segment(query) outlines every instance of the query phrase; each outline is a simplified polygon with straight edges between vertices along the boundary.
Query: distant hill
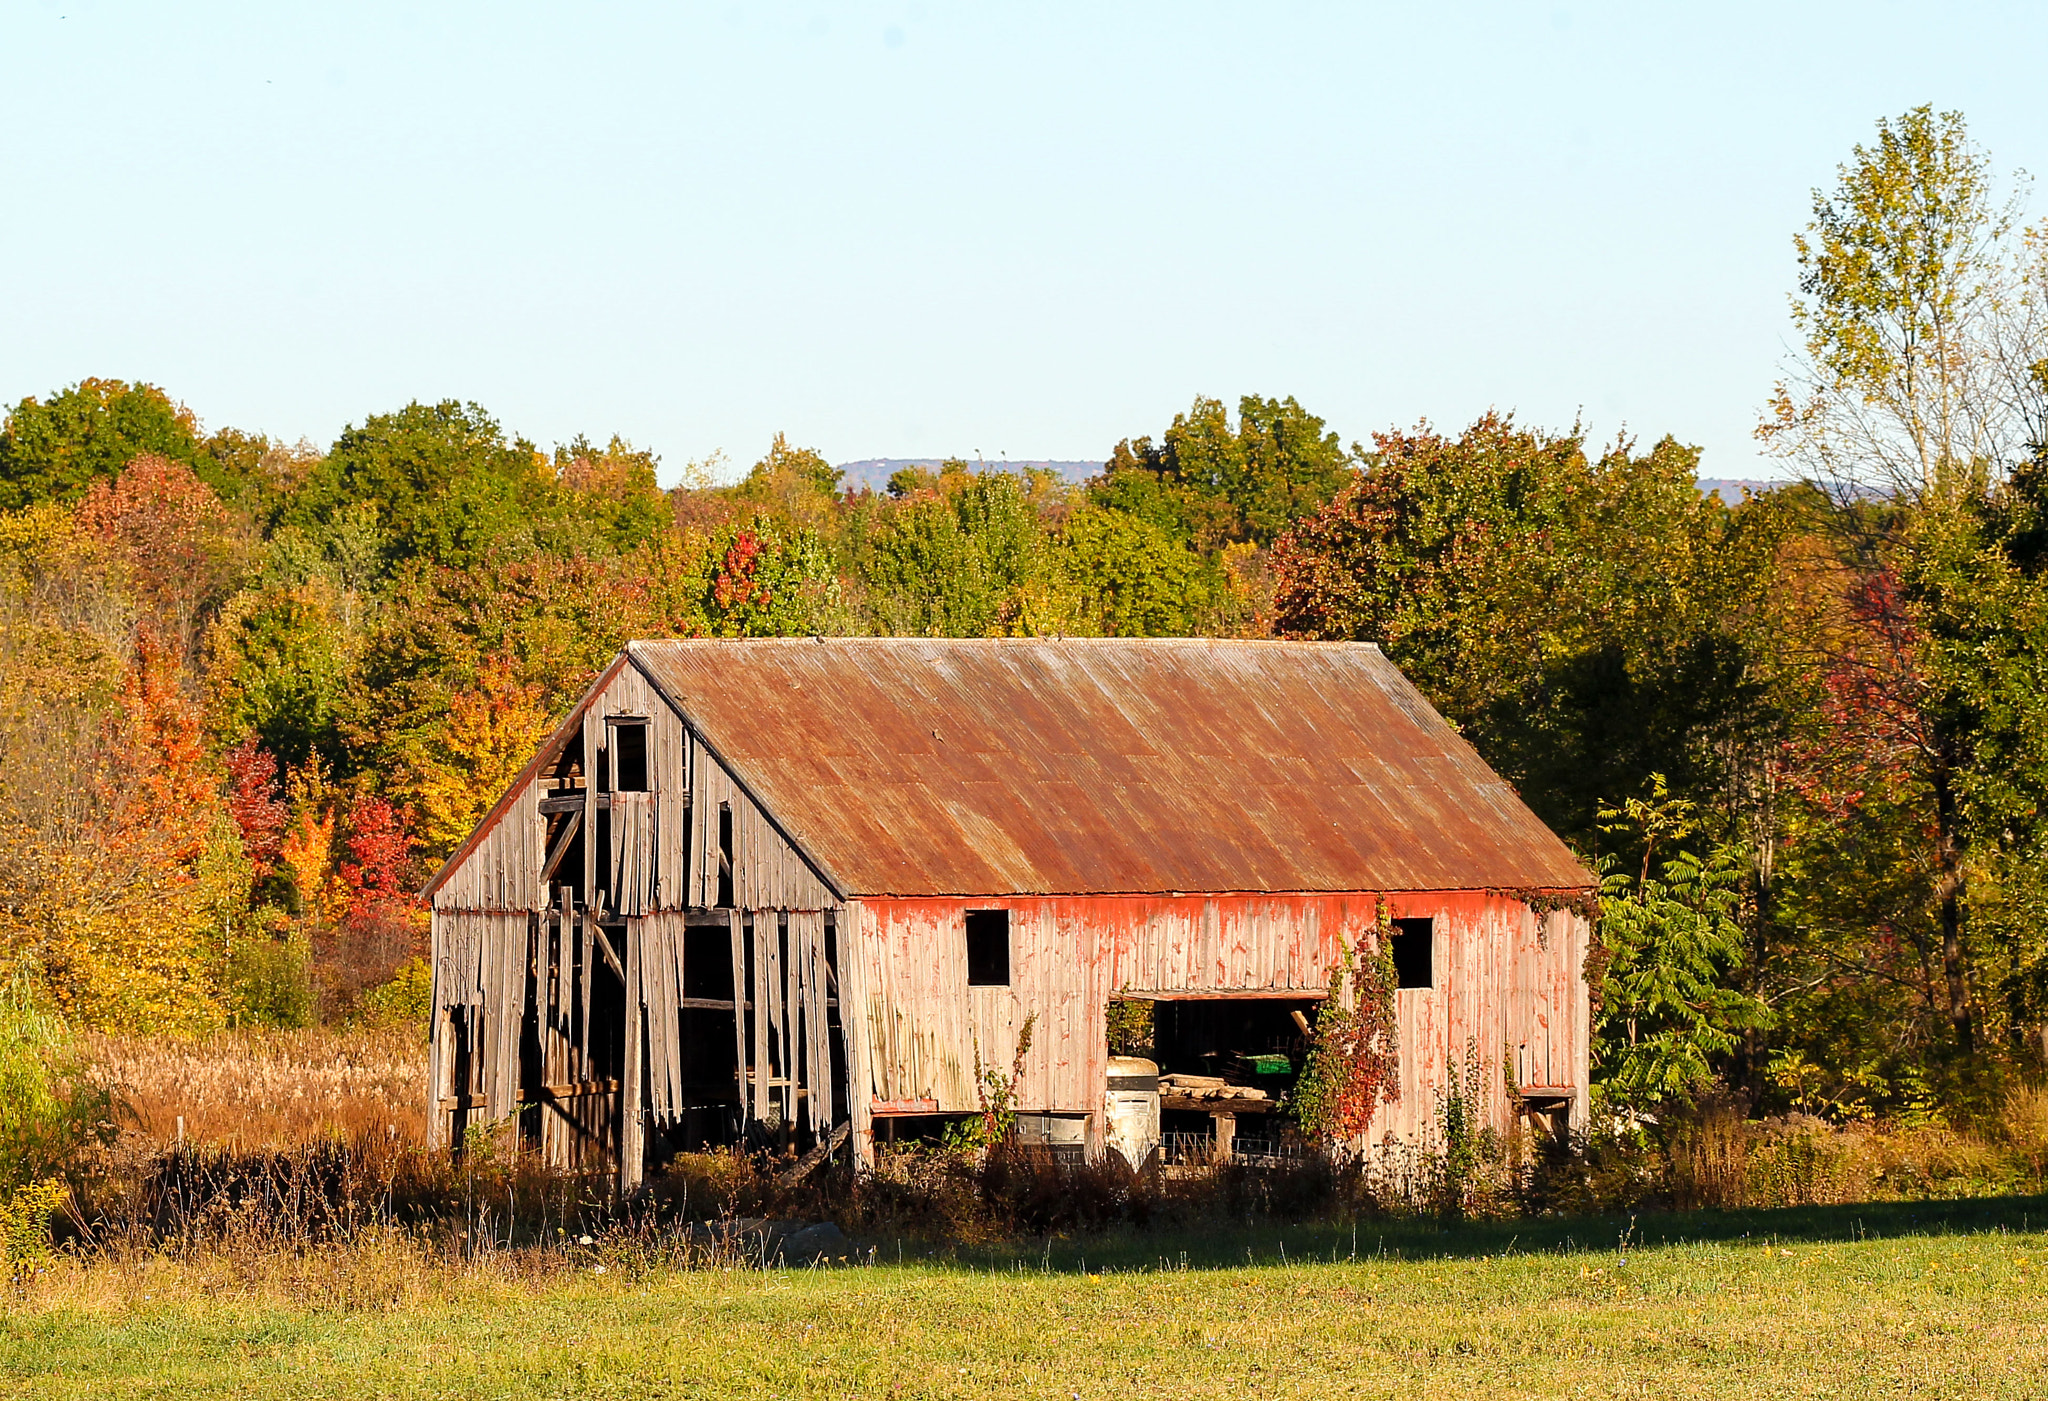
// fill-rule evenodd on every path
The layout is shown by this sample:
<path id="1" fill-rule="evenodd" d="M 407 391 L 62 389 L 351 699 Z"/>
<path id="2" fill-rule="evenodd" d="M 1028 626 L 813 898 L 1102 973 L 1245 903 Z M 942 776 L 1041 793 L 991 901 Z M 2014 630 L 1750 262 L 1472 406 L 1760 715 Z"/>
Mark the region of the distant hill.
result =
<path id="1" fill-rule="evenodd" d="M 945 460 L 933 458 L 909 459 L 877 458 L 836 464 L 843 474 L 842 487 L 846 489 L 870 488 L 879 491 L 885 489 L 891 475 L 903 468 L 938 469 Z M 999 459 L 978 464 L 982 470 L 1016 470 L 1031 468 L 1050 470 L 1069 482 L 1078 483 L 1101 472 L 1104 464 L 1099 461 L 1019 460 Z M 1698 484 L 1702 494 L 1718 492 L 1725 504 L 1740 504 L 1745 489 L 1757 494 L 1788 485 L 1782 480 L 1700 478 Z"/>
<path id="2" fill-rule="evenodd" d="M 845 474 L 842 485 L 847 490 L 866 486 L 878 491 L 885 488 L 891 475 L 904 468 L 938 469 L 945 459 L 867 459 L 837 464 L 839 470 Z M 1032 468 L 1051 470 L 1069 482 L 1079 482 L 1100 472 L 1104 464 L 1100 461 L 1017 460 L 999 459 L 978 464 L 982 470 L 1017 470 Z"/>
<path id="3" fill-rule="evenodd" d="M 1780 480 L 1699 478 L 1698 483 L 1702 495 L 1718 492 L 1723 502 L 1731 506 L 1740 504 L 1745 490 L 1758 494 L 1786 486 L 1788 482 Z"/>

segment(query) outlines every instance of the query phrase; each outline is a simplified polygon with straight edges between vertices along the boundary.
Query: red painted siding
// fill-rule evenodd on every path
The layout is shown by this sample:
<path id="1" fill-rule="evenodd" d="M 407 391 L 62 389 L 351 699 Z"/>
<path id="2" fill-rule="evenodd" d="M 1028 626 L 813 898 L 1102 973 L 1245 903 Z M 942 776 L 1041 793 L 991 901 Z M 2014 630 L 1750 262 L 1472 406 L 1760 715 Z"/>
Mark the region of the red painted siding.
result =
<path id="1" fill-rule="evenodd" d="M 868 1095 L 872 1101 L 932 1100 L 946 1113 L 975 1109 L 974 1060 L 1007 1071 L 1026 1017 L 1038 1015 L 1017 1102 L 1026 1109 L 1098 1112 L 1106 1074 L 1105 1005 L 1115 992 L 1320 994 L 1346 947 L 1368 936 L 1379 920 L 1378 895 L 1230 895 L 868 899 L 862 902 L 858 1009 Z M 1581 972 L 1588 929 L 1568 912 L 1539 918 L 1521 901 L 1476 891 L 1388 894 L 1390 916 L 1434 918 L 1436 987 L 1398 992 L 1402 1096 L 1376 1120 L 1372 1136 L 1417 1141 L 1434 1114 L 1438 1092 L 1472 1049 L 1497 1123 L 1511 1111 L 1505 1062 L 1513 1062 L 1518 1083 L 1569 1086 L 1580 1101 L 1574 1115 L 1583 1122 L 1588 1014 Z M 967 983 L 963 913 L 990 907 L 1012 911 L 1011 985 L 972 988 Z"/>

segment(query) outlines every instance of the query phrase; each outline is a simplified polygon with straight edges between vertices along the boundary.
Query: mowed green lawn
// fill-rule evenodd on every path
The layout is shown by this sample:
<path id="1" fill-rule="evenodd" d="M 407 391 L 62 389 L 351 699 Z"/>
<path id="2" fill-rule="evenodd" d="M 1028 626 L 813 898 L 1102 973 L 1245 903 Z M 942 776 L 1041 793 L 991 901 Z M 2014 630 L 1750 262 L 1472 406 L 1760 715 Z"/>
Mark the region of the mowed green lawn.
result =
<path id="1" fill-rule="evenodd" d="M 2024 1205 L 1646 1219 L 1626 1246 L 1610 1221 L 1438 1234 L 1415 1226 L 1391 1238 L 1362 1226 L 1354 1260 L 1349 1228 L 1122 1238 L 1018 1256 L 895 1264 L 835 1271 L 571 1273 L 525 1285 L 476 1277 L 394 1279 L 386 1298 L 355 1272 L 346 1285 L 247 1283 L 192 1267 L 55 1277 L 11 1300 L 0 1345 L 0 1387 L 19 1397 L 1087 1397 L 1878 1396 L 2048 1396 L 2048 1244 L 2039 1201 Z M 1203 1264 L 1250 1250 L 1257 1264 Z"/>

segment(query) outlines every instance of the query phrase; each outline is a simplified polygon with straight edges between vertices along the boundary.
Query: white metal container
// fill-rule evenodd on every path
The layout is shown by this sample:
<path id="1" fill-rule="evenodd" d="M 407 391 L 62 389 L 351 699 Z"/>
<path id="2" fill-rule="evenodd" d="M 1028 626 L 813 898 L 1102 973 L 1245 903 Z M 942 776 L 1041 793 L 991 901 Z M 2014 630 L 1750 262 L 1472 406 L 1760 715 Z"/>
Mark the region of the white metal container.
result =
<path id="1" fill-rule="evenodd" d="M 1135 1168 L 1143 1166 L 1161 1141 L 1161 1115 L 1157 1064 L 1149 1060 L 1135 1057 L 1109 1057 L 1107 1064 L 1107 1083 L 1105 1103 L 1106 1143 Z"/>

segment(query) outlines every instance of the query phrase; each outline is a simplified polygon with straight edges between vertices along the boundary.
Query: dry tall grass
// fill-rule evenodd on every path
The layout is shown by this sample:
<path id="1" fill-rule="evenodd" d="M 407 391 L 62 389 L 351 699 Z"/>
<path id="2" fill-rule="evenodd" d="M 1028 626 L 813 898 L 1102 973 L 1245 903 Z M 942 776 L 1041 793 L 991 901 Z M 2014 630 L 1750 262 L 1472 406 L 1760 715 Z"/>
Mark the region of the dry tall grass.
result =
<path id="1" fill-rule="evenodd" d="M 228 1032 L 201 1038 L 154 1038 L 95 1035 L 84 1043 L 96 1077 L 115 1097 L 125 1129 L 162 1143 L 176 1140 L 180 1118 L 187 1143 L 252 1149 L 282 1149 L 333 1138 L 357 1140 L 375 1136 L 410 1144 L 423 1142 L 426 1048 L 414 1031 L 323 1029 Z"/>

